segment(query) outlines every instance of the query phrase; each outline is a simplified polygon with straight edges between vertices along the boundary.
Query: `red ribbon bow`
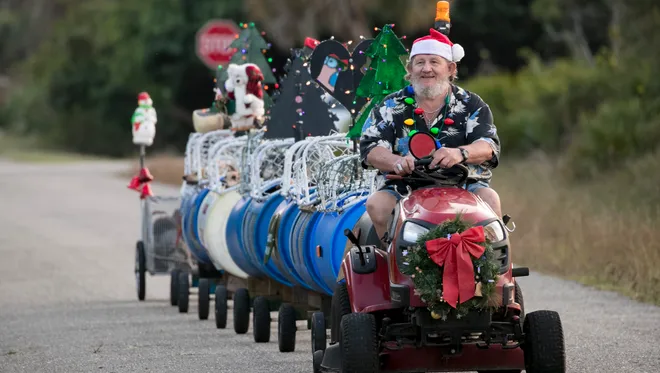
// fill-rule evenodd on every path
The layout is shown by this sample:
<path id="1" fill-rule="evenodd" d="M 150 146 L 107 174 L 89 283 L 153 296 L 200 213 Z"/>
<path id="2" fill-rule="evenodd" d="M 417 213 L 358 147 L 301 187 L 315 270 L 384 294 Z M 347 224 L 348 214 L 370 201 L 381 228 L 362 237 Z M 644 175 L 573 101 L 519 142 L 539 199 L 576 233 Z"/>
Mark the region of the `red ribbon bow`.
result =
<path id="1" fill-rule="evenodd" d="M 149 183 L 154 179 L 147 168 L 145 167 L 140 170 L 138 175 L 133 177 L 129 183 L 127 187 L 136 191 L 140 191 L 140 199 L 144 199 L 149 196 L 154 196 Z"/>
<path id="2" fill-rule="evenodd" d="M 443 268 L 443 297 L 446 302 L 456 309 L 457 304 L 466 302 L 474 296 L 475 288 L 474 268 L 470 256 L 477 258 L 483 255 L 485 247 L 478 244 L 485 242 L 485 237 L 483 227 L 473 227 L 461 233 L 453 233 L 450 238 L 439 238 L 432 240 L 426 242 L 426 247 L 431 259 L 437 264 Z"/>

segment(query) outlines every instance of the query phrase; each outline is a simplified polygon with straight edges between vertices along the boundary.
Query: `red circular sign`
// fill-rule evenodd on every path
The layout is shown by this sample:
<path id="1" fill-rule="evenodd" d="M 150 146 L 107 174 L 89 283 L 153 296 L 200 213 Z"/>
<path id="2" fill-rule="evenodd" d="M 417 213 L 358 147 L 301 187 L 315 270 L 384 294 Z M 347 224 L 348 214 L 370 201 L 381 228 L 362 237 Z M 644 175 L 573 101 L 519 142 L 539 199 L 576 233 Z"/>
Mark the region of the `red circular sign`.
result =
<path id="1" fill-rule="evenodd" d="M 198 31 L 196 41 L 196 52 L 199 58 L 210 68 L 214 70 L 220 65 L 224 66 L 228 64 L 235 50 L 229 46 L 235 39 L 240 30 L 232 20 L 212 20 L 207 23 Z"/>

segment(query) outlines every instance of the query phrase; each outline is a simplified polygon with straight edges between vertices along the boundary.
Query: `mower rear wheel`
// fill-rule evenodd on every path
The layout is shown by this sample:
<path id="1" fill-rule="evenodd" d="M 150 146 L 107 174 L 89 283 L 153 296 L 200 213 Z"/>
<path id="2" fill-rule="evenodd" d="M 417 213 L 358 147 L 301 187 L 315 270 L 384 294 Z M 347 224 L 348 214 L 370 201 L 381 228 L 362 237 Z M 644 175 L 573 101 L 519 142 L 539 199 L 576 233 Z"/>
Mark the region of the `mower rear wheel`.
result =
<path id="1" fill-rule="evenodd" d="M 227 292 L 227 288 L 223 285 L 217 285 L 215 291 L 215 320 L 216 328 L 221 329 L 226 328 L 227 320 L 227 309 L 228 311 L 227 300 L 228 296 Z"/>
<path id="2" fill-rule="evenodd" d="M 566 371 L 565 356 L 565 347 L 562 324 L 558 313 L 554 311 L 542 310 L 532 312 L 526 316 L 523 326 L 523 330 L 525 337 L 522 347 L 524 352 L 525 370 L 528 373 L 563 373 Z"/>
<path id="3" fill-rule="evenodd" d="M 331 301 L 330 329 L 331 335 L 331 343 L 336 343 L 339 339 L 339 333 L 341 322 L 343 316 L 351 313 L 352 311 L 347 287 L 345 282 L 337 285 Z"/>
<path id="4" fill-rule="evenodd" d="M 179 273 L 177 302 L 178 308 L 180 313 L 186 313 L 188 312 L 190 284 L 189 281 L 189 274 L 184 271 Z"/>
<path id="5" fill-rule="evenodd" d="M 376 323 L 374 315 L 363 313 L 353 313 L 344 316 L 341 321 L 340 334 L 339 342 L 340 346 L 342 365 L 342 372 L 349 373 L 375 373 L 379 371 L 379 356 Z"/>
<path id="6" fill-rule="evenodd" d="M 269 303 L 266 297 L 258 296 L 254 298 L 253 311 L 253 331 L 254 341 L 257 343 L 267 343 L 270 339 L 270 325 L 271 321 Z"/>
<path id="7" fill-rule="evenodd" d="M 204 320 L 208 319 L 209 314 L 210 302 L 210 280 L 206 278 L 200 278 L 198 286 L 198 316 L 200 320 Z"/>
<path id="8" fill-rule="evenodd" d="M 282 303 L 278 313 L 278 343 L 280 352 L 291 352 L 295 350 L 297 326 L 296 325 L 296 309 L 290 304 L 286 303 Z"/>
<path id="9" fill-rule="evenodd" d="M 233 297 L 234 302 L 233 307 L 234 329 L 237 334 L 243 334 L 247 333 L 249 327 L 250 309 L 250 299 L 249 295 L 248 290 L 244 288 L 241 288 L 236 290 Z"/>
<path id="10" fill-rule="evenodd" d="M 170 302 L 171 306 L 177 306 L 178 294 L 178 278 L 180 271 L 181 270 L 176 269 L 171 272 L 170 293 Z"/>

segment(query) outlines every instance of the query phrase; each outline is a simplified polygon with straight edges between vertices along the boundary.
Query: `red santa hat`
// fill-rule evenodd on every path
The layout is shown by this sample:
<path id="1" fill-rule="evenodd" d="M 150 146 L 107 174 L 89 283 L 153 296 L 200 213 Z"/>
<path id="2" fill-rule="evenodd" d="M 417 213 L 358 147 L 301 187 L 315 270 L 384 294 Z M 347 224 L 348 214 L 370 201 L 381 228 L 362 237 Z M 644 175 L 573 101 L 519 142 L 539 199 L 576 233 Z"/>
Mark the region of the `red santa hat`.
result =
<path id="1" fill-rule="evenodd" d="M 245 67 L 246 74 L 248 78 L 248 80 L 246 88 L 246 92 L 252 94 L 261 99 L 263 98 L 263 92 L 261 83 L 264 79 L 264 75 L 256 64 L 248 63 Z"/>
<path id="2" fill-rule="evenodd" d="M 452 43 L 447 36 L 434 29 L 430 29 L 430 35 L 419 38 L 414 41 L 410 53 L 410 59 L 419 54 L 431 54 L 440 56 L 452 62 L 458 62 L 464 57 L 465 53 L 463 48 L 461 45 Z"/>
<path id="3" fill-rule="evenodd" d="M 150 98 L 149 94 L 146 92 L 140 92 L 138 95 L 138 100 L 141 101 L 149 100 Z"/>

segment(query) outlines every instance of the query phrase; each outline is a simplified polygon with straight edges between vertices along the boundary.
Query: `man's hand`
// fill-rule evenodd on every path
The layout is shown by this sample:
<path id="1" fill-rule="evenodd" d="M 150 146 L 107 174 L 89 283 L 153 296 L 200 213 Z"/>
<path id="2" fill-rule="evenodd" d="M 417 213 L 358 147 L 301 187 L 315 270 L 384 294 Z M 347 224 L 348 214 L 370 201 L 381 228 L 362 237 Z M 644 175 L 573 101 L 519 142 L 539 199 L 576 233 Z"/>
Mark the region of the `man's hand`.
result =
<path id="1" fill-rule="evenodd" d="M 438 166 L 438 165 L 445 169 L 450 168 L 459 163 L 464 159 L 461 153 L 460 149 L 454 148 L 447 148 L 443 147 L 437 150 L 436 150 L 433 156 L 433 159 L 429 166 L 432 169 Z"/>
<path id="2" fill-rule="evenodd" d="M 414 165 L 415 159 L 410 155 L 404 157 L 399 157 L 394 163 L 392 168 L 394 172 L 398 175 L 406 175 L 411 174 L 415 167 Z"/>

